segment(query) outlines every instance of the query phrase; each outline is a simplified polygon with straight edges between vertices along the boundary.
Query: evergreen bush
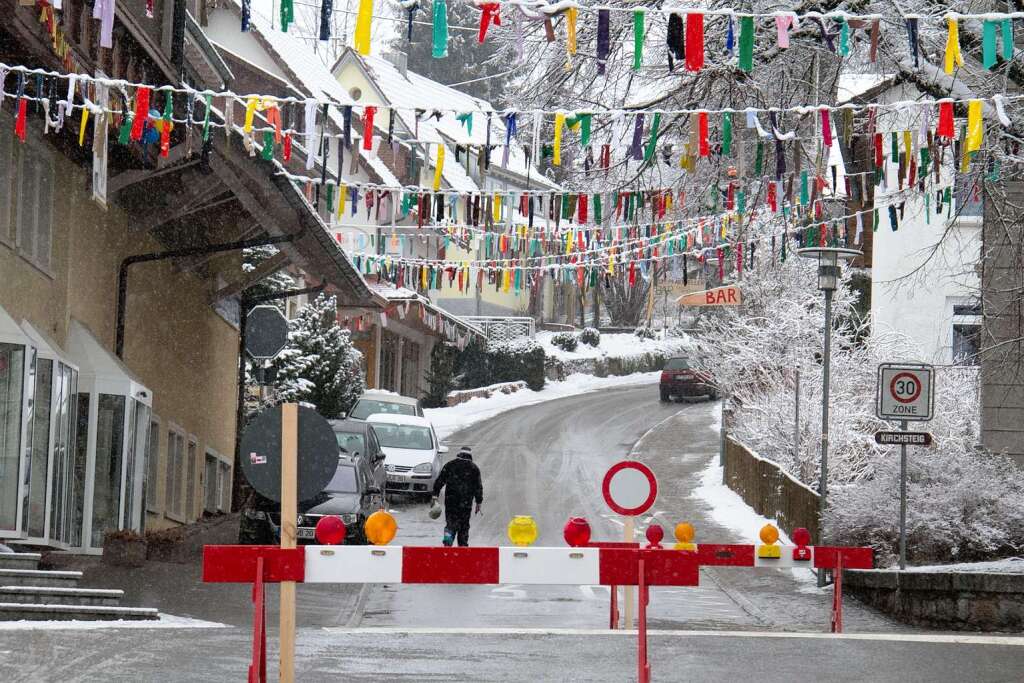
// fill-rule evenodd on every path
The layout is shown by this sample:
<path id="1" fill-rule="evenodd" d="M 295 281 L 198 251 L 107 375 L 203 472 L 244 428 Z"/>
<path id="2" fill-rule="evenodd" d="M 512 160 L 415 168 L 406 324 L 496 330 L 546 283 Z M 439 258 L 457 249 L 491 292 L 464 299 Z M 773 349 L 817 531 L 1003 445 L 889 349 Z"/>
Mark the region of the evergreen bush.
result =
<path id="1" fill-rule="evenodd" d="M 578 345 L 578 339 L 575 334 L 568 332 L 561 332 L 554 335 L 551 339 L 551 343 L 556 347 L 568 352 L 575 351 Z"/>
<path id="2" fill-rule="evenodd" d="M 655 332 L 649 327 L 643 326 L 636 329 L 634 333 L 638 338 L 643 339 L 648 339 L 652 340 L 656 338 Z"/>
<path id="3" fill-rule="evenodd" d="M 596 328 L 588 327 L 582 330 L 579 335 L 579 340 L 580 342 L 596 348 L 600 343 L 600 333 Z"/>
<path id="4" fill-rule="evenodd" d="M 430 358 L 430 364 L 426 377 L 428 388 L 423 397 L 423 406 L 430 408 L 442 407 L 447 405 L 447 397 L 449 393 L 455 386 L 455 350 L 450 346 L 444 343 L 436 343 L 431 351 Z"/>

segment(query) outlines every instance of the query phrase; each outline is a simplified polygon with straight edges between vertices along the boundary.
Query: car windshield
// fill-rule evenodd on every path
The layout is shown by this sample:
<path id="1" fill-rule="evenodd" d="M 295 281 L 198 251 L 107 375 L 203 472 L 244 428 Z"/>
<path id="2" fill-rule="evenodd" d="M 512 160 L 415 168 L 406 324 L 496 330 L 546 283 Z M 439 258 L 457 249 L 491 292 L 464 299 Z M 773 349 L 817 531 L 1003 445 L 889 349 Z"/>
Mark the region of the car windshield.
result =
<path id="1" fill-rule="evenodd" d="M 683 358 L 674 358 L 667 361 L 665 368 L 667 370 L 686 370 L 691 368 L 687 360 Z"/>
<path id="2" fill-rule="evenodd" d="M 415 415 L 415 406 L 410 404 L 398 403 L 366 399 L 360 399 L 353 407 L 348 417 L 359 419 L 364 419 L 370 415 L 375 414 L 388 414 Z"/>
<path id="3" fill-rule="evenodd" d="M 363 454 L 365 451 L 365 437 L 363 433 L 349 432 L 340 432 L 335 432 L 336 439 L 339 447 L 346 453 L 350 455 Z"/>
<path id="4" fill-rule="evenodd" d="M 339 493 L 357 493 L 357 486 L 355 474 L 355 468 L 349 465 L 339 465 L 331 480 L 325 488 L 325 491 Z"/>
<path id="5" fill-rule="evenodd" d="M 382 447 L 386 447 L 421 450 L 430 450 L 433 446 L 431 431 L 428 427 L 421 426 L 374 423 L 374 429 Z"/>

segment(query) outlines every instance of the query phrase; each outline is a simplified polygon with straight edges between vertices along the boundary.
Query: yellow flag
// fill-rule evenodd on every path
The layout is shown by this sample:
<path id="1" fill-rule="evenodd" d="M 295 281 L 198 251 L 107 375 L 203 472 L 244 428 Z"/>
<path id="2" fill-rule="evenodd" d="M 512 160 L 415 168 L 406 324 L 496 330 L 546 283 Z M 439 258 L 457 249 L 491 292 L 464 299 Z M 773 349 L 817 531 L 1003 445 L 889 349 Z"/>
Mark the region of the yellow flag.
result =
<path id="1" fill-rule="evenodd" d="M 966 152 L 967 154 L 980 150 L 983 138 L 983 127 L 982 102 L 977 99 L 969 100 L 968 108 Z"/>
<path id="2" fill-rule="evenodd" d="M 79 135 L 78 141 L 80 146 L 84 146 L 84 140 L 87 124 L 89 113 L 88 107 L 83 107 L 81 111 L 81 117 Z"/>
<path id="3" fill-rule="evenodd" d="M 560 166 L 561 162 L 561 150 L 562 130 L 565 120 L 565 113 L 557 113 L 555 116 L 553 150 L 553 165 Z"/>
<path id="4" fill-rule="evenodd" d="M 494 222 L 501 222 L 502 206 L 502 199 L 500 195 L 494 195 L 492 205 L 492 217 Z"/>
<path id="5" fill-rule="evenodd" d="M 251 133 L 253 128 L 254 115 L 260 99 L 256 97 L 249 97 L 247 101 L 243 130 L 246 133 Z"/>
<path id="6" fill-rule="evenodd" d="M 347 201 L 347 194 L 348 196 L 347 185 L 342 184 L 338 186 L 338 194 L 337 216 L 340 220 L 343 216 L 343 215 Z"/>
<path id="7" fill-rule="evenodd" d="M 355 48 L 361 55 L 368 55 L 370 52 L 371 36 L 371 31 L 373 8 L 373 0 L 360 0 L 354 36 Z"/>
<path id="8" fill-rule="evenodd" d="M 437 158 L 435 166 L 435 171 L 433 185 L 433 189 L 436 193 L 440 188 L 441 180 L 445 157 L 445 145 L 439 143 L 437 146 Z"/>
<path id="9" fill-rule="evenodd" d="M 946 74 L 951 76 L 956 66 L 962 66 L 964 62 L 960 49 L 958 33 L 958 23 L 956 19 L 951 18 L 947 19 L 948 29 L 947 41 L 945 51 L 945 60 L 944 65 Z"/>
<path id="10" fill-rule="evenodd" d="M 570 61 L 572 55 L 575 55 L 577 50 L 576 28 L 578 13 L 578 9 L 574 7 L 570 7 L 566 12 L 567 43 L 566 44 L 567 51 Z"/>

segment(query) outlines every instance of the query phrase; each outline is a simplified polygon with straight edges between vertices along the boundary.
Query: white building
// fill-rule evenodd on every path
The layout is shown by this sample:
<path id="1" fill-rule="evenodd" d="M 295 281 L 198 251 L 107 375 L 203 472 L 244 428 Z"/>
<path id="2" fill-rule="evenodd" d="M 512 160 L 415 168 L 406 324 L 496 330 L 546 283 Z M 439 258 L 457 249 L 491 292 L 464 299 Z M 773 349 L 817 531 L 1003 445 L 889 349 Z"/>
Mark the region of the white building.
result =
<path id="1" fill-rule="evenodd" d="M 891 226 L 887 206 L 900 203 L 898 180 L 899 158 L 893 159 L 890 151 L 893 132 L 902 157 L 905 131 L 919 131 L 922 113 L 912 110 L 880 114 L 876 131 L 883 134 L 888 186 L 875 187 L 875 206 L 879 207 L 879 224 L 864 244 L 870 250 L 871 286 L 871 322 L 874 330 L 891 329 L 911 337 L 923 351 L 918 361 L 939 364 L 976 364 L 981 332 L 980 281 L 976 266 L 980 256 L 982 208 L 980 189 L 972 185 L 979 168 L 966 175 L 953 172 L 953 148 L 946 148 L 938 188 L 951 187 L 952 203 L 940 203 L 934 189 L 926 201 L 920 193 L 910 193 L 901 211 L 897 207 L 897 230 Z M 890 77 L 851 75 L 840 80 L 841 101 L 890 103 L 930 98 L 912 85 Z M 846 159 L 847 171 L 865 168 L 862 158 Z M 851 176 L 852 182 L 861 182 L 857 176 Z M 934 130 L 934 119 L 927 124 Z"/>

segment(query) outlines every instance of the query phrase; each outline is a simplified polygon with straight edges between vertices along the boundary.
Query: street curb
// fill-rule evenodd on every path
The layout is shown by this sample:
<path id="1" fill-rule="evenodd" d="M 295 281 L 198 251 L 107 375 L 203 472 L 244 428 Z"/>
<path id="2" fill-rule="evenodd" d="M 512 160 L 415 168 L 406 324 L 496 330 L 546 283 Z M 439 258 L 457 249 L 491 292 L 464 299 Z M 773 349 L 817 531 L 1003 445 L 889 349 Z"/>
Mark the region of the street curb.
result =
<path id="1" fill-rule="evenodd" d="M 358 628 L 364 615 L 365 606 L 371 589 L 371 584 L 362 584 L 358 594 L 351 614 L 345 624 L 345 628 Z"/>

